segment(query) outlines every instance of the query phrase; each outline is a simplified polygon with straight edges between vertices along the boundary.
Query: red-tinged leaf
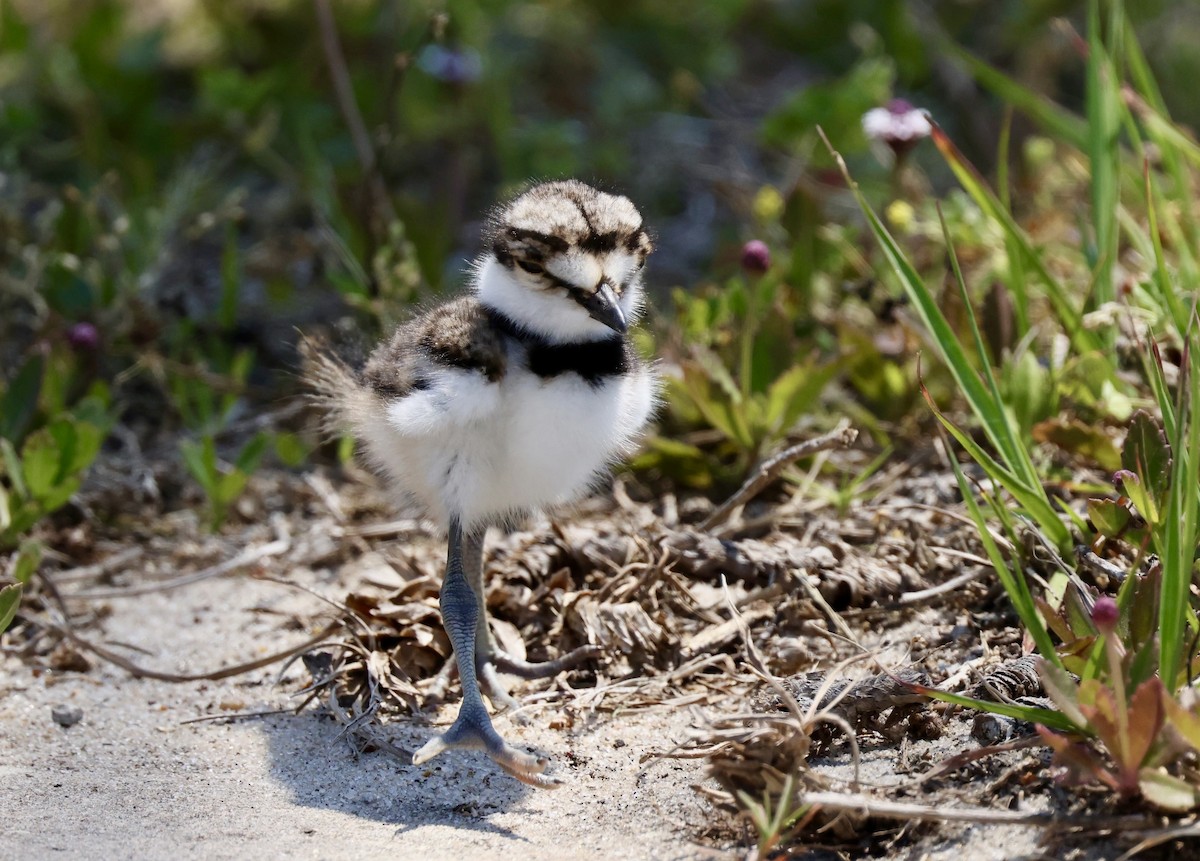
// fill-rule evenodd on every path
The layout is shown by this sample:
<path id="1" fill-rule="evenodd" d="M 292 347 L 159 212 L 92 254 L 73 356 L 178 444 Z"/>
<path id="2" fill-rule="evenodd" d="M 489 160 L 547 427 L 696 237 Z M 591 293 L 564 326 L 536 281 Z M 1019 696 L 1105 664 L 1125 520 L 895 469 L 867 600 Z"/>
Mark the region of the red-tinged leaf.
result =
<path id="1" fill-rule="evenodd" d="M 1121 714 L 1121 708 L 1112 689 L 1096 679 L 1088 679 L 1079 684 L 1079 708 L 1088 719 L 1089 725 L 1118 761 L 1124 762 L 1127 748 L 1127 740 L 1121 730 L 1126 715 Z"/>
<path id="2" fill-rule="evenodd" d="M 1039 725 L 1037 731 L 1041 739 L 1054 753 L 1054 762 L 1067 770 L 1067 782 L 1078 784 L 1092 780 L 1099 780 L 1114 789 L 1119 788 L 1119 781 L 1108 771 L 1099 755 L 1087 744 L 1053 732 Z"/>
<path id="3" fill-rule="evenodd" d="M 1131 766 L 1139 766 L 1145 762 L 1160 733 L 1164 718 L 1164 708 L 1163 704 L 1165 691 L 1161 680 L 1156 677 L 1144 681 L 1135 691 L 1130 701 L 1127 723 L 1128 729 L 1127 751 L 1128 761 Z"/>
<path id="4" fill-rule="evenodd" d="M 1060 611 L 1051 606 L 1045 599 L 1036 596 L 1033 601 L 1049 629 L 1061 640 L 1069 643 L 1075 641 L 1075 635 Z"/>

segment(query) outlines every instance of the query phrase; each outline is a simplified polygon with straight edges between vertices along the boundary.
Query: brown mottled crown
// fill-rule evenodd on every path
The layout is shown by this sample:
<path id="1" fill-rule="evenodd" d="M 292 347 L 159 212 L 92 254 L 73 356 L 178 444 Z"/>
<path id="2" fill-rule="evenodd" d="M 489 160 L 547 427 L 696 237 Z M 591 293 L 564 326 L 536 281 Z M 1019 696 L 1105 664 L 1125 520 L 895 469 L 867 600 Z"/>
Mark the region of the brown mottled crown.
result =
<path id="1" fill-rule="evenodd" d="M 546 260 L 574 248 L 593 254 L 603 254 L 621 250 L 636 256 L 640 264 L 654 248 L 643 226 L 640 214 L 628 198 L 604 193 L 576 180 L 538 184 L 496 211 L 491 222 L 491 247 L 498 260 L 506 266 L 520 265 L 527 271 L 536 273 Z"/>

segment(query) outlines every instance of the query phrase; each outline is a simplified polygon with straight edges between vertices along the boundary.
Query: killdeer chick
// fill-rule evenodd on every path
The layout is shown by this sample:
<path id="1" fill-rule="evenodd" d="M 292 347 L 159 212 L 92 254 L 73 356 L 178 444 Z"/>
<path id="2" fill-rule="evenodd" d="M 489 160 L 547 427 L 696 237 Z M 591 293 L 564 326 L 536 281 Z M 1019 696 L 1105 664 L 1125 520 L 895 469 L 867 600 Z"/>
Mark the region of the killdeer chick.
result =
<path id="1" fill-rule="evenodd" d="M 481 696 L 481 687 L 495 706 L 516 706 L 496 677 L 499 670 L 530 678 L 552 675 L 596 653 L 588 646 L 555 661 L 532 665 L 499 651 L 487 625 L 482 569 L 484 533 L 489 526 L 511 524 L 531 513 L 572 499 L 588 488 L 611 462 L 629 453 L 652 408 L 657 390 L 652 371 L 634 353 L 626 334 L 642 309 L 641 269 L 652 247 L 637 210 L 627 198 L 603 193 L 575 180 L 537 185 L 496 211 L 490 224 L 488 250 L 474 265 L 471 294 L 448 302 L 403 325 L 356 372 L 330 356 L 310 353 L 309 375 L 318 392 L 364 444 L 367 457 L 402 495 L 447 529 L 448 559 L 440 599 L 444 625 L 453 646 L 464 696 L 455 723 L 416 752 L 413 763 L 420 764 L 451 748 L 481 749 L 509 774 L 536 787 L 556 786 L 557 779 L 544 774 L 548 761 L 514 749 L 495 731 Z"/>

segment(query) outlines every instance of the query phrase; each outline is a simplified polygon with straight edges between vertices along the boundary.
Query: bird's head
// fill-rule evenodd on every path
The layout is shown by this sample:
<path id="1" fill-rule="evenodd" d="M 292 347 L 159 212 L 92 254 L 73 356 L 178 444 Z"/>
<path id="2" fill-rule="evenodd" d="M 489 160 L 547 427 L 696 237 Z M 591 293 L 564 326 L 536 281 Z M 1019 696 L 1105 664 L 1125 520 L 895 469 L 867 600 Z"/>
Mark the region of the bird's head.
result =
<path id="1" fill-rule="evenodd" d="M 476 283 L 480 301 L 509 317 L 514 322 L 552 341 L 602 340 L 624 333 L 640 314 L 642 302 L 641 269 L 653 247 L 636 208 L 627 198 L 604 193 L 576 180 L 538 184 L 498 210 L 492 218 L 489 251 L 482 260 Z"/>

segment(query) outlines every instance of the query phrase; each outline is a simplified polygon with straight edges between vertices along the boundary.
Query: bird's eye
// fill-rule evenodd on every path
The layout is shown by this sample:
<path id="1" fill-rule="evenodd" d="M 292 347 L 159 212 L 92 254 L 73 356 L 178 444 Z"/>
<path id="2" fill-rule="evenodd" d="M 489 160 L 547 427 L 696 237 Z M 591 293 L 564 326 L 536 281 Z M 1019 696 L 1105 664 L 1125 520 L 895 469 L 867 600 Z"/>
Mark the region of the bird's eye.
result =
<path id="1" fill-rule="evenodd" d="M 542 265 L 532 262 L 524 260 L 518 260 L 517 263 L 523 270 L 531 274 L 539 274 L 545 271 Z"/>

